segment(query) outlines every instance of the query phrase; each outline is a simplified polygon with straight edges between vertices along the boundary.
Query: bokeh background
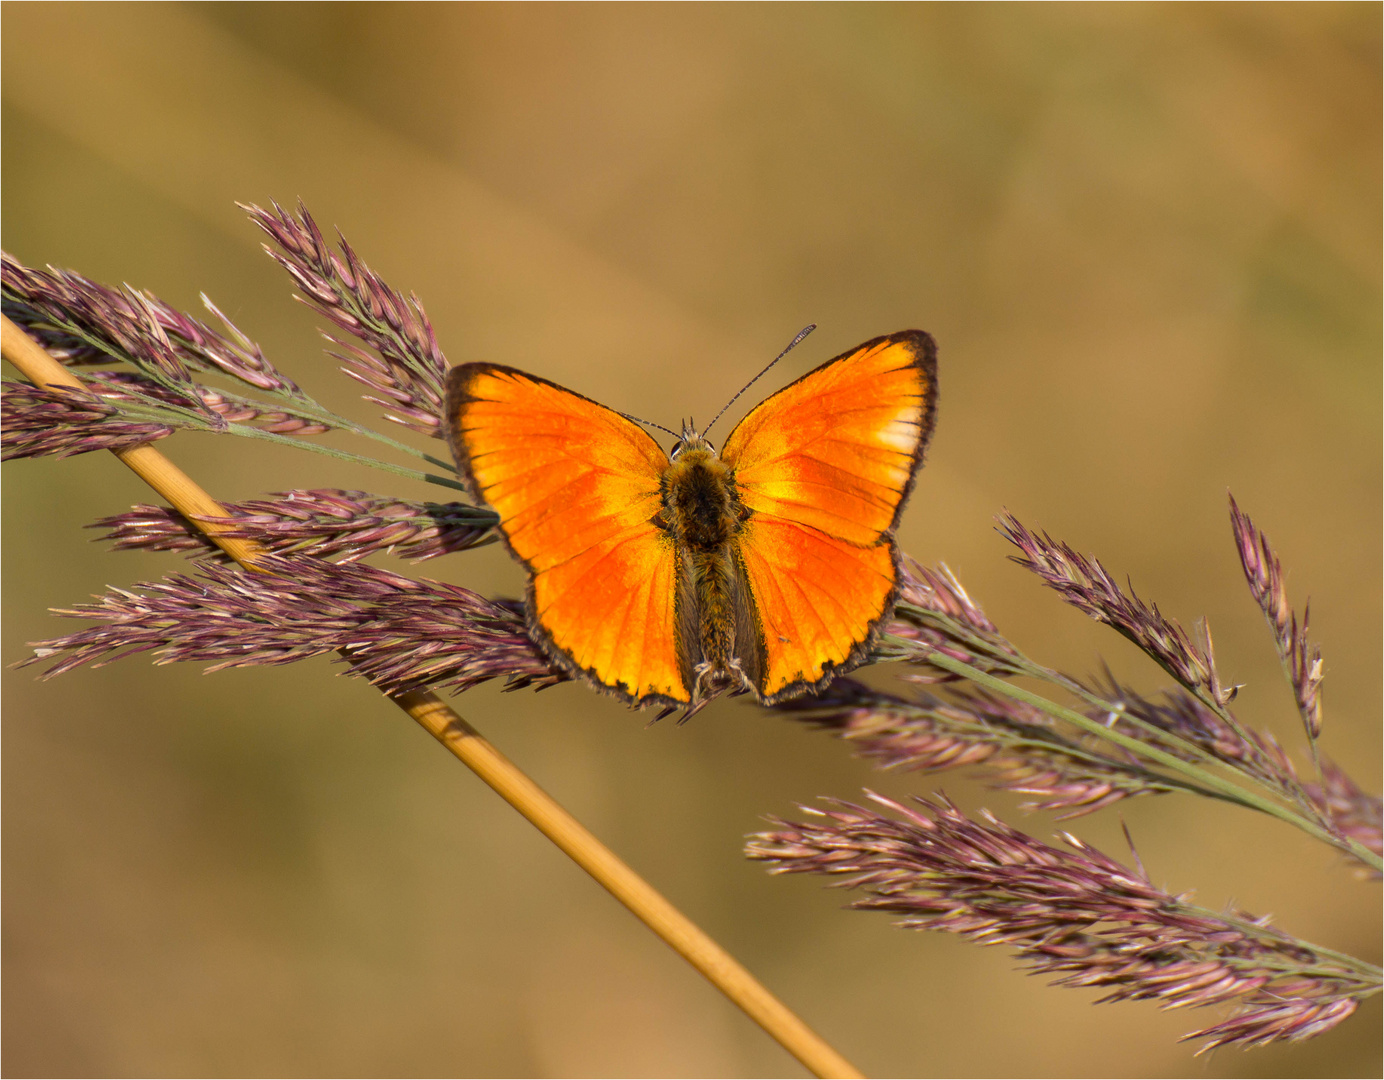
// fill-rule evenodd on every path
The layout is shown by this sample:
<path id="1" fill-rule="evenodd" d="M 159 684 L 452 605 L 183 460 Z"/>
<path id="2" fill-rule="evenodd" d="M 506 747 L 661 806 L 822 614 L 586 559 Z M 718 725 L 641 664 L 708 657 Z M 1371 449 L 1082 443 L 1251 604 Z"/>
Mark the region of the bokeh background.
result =
<path id="1" fill-rule="evenodd" d="M 368 418 L 234 202 L 302 199 L 393 283 L 422 296 L 450 359 L 509 362 L 668 426 L 710 415 L 809 320 L 822 327 L 773 374 L 763 393 L 871 335 L 920 325 L 940 341 L 942 402 L 936 440 L 899 534 L 909 553 L 950 563 L 1003 629 L 1038 658 L 1083 673 L 1099 663 L 1152 690 L 1162 673 L 1011 565 L 991 518 L 1004 507 L 1103 559 L 1179 620 L 1209 615 L 1225 674 L 1243 684 L 1241 715 L 1302 746 L 1268 633 L 1242 582 L 1226 519 L 1228 488 L 1277 544 L 1327 658 L 1325 750 L 1377 791 L 1380 759 L 1380 5 L 82 5 L 3 6 L 3 245 L 19 258 L 147 288 L 188 309 L 204 290 L 309 389 Z M 799 1075 L 799 1067 L 382 697 L 325 662 L 212 675 L 137 659 L 43 683 L 28 669 L 4 677 L 4 1072 L 13 1075 Z M 871 1075 L 1378 1076 L 1379 1001 L 1328 1036 L 1302 1046 L 1193 1059 L 1175 1037 L 1215 1017 L 1108 1004 L 1016 974 L 1003 951 L 897 929 L 809 879 L 773 879 L 741 857 L 742 835 L 818 796 L 945 791 L 1047 837 L 1059 826 L 957 776 L 879 775 L 837 743 L 741 703 L 720 702 L 679 729 L 570 685 L 539 695 L 480 688 L 457 704 L 492 739 Z M 1118 854 L 1125 819 L 1156 882 L 1266 913 L 1305 938 L 1378 959 L 1378 895 L 1319 844 L 1248 812 L 1169 796 L 1079 822 L 1080 835 Z M 106 552 L 81 526 L 150 496 L 108 456 L 10 464 L 4 482 L 5 663 L 25 657 L 25 642 L 72 629 L 45 610 L 181 567 L 175 558 Z M 435 495 L 389 476 L 234 440 L 180 434 L 162 447 L 222 499 L 313 485 Z M 428 564 L 419 573 L 515 596 L 523 578 L 498 547 Z"/>

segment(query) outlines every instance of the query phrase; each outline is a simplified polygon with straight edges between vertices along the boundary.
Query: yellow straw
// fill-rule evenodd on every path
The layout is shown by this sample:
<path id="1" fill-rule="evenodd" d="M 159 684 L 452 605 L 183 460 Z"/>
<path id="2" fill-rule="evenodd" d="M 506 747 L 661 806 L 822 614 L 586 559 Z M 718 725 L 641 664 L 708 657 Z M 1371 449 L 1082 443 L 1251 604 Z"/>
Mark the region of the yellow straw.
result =
<path id="1" fill-rule="evenodd" d="M 387 694 L 392 700 L 649 927 L 817 1077 L 860 1078 L 860 1072 L 793 1013 L 720 946 L 631 869 L 460 716 L 431 692 L 420 690 Z M 211 496 L 153 446 L 146 444 L 113 452 L 160 495 L 240 564 L 253 571 L 264 548 L 252 541 L 218 535 L 218 526 L 201 519 L 231 516 Z M 82 382 L 8 318 L 0 315 L 0 353 L 36 385 L 59 385 L 84 389 Z"/>

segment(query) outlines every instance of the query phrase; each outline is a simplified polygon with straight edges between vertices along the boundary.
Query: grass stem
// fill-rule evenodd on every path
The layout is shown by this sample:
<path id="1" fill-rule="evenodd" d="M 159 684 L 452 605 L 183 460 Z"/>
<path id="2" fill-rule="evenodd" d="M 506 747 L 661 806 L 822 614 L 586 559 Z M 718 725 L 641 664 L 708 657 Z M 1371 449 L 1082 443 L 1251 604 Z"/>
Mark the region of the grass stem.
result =
<path id="1" fill-rule="evenodd" d="M 1226 799 L 1273 816 L 1349 854 L 1376 870 L 1384 871 L 1384 859 L 1350 838 L 1337 836 L 1295 811 L 1247 790 L 1206 769 L 1178 757 L 1146 742 L 1124 734 L 1079 713 L 987 673 L 934 649 L 927 659 L 928 663 L 962 676 L 988 689 L 1036 707 L 1097 737 L 1114 743 L 1171 771 L 1179 773 L 1201 787 L 1212 789 Z"/>

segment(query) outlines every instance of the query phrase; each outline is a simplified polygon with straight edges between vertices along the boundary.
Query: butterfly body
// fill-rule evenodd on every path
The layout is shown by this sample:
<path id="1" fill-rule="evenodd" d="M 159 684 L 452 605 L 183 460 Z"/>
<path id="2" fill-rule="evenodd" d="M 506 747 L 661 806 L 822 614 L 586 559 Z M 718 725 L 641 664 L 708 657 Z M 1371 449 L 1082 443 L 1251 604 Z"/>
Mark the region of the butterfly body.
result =
<path id="1" fill-rule="evenodd" d="M 760 664 L 743 570 L 737 559 L 738 537 L 750 513 L 740 501 L 732 470 L 719 458 L 712 445 L 687 426 L 659 483 L 664 508 L 654 521 L 673 540 L 678 568 L 674 611 L 679 612 L 677 641 L 684 678 L 690 675 L 694 701 L 726 688 L 753 690 Z"/>
<path id="2" fill-rule="evenodd" d="M 730 435 L 720 453 L 689 426 L 669 456 L 644 431 L 616 412 L 530 374 L 494 364 L 467 364 L 453 370 L 448 380 L 448 434 L 460 469 L 476 496 L 496 509 L 509 550 L 529 569 L 528 610 L 531 633 L 560 667 L 637 705 L 696 706 L 722 691 L 747 690 L 767 704 L 822 688 L 835 676 L 862 663 L 890 614 L 897 594 L 898 552 L 892 536 L 931 431 L 936 401 L 935 350 L 926 333 L 907 331 L 878 339 L 823 365 L 755 408 Z"/>

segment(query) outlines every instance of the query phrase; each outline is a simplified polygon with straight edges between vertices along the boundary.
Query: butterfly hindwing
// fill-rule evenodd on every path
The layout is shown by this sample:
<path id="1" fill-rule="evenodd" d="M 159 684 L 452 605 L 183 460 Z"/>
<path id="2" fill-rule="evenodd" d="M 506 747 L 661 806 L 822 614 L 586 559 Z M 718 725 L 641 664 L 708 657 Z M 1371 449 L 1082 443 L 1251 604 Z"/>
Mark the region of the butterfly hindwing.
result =
<path id="1" fill-rule="evenodd" d="M 769 703 L 821 686 L 835 675 L 864 663 L 877 624 L 892 609 L 897 576 L 892 544 L 881 542 L 864 548 L 771 515 L 755 515 L 747 523 L 739 546 L 764 645 L 756 692 Z"/>
<path id="2" fill-rule="evenodd" d="M 895 601 L 898 570 L 893 531 L 921 461 L 934 422 L 936 403 L 935 347 L 930 337 L 918 330 L 875 339 L 819 367 L 759 405 L 731 433 L 720 456 L 732 470 L 739 499 L 750 513 L 739 541 L 740 559 L 762 632 L 762 668 L 756 690 L 770 702 L 825 684 L 832 675 L 861 664 Z"/>
<path id="3" fill-rule="evenodd" d="M 496 510 L 507 545 L 531 572 L 528 602 L 531 626 L 565 667 L 588 676 L 634 703 L 682 704 L 691 700 L 678 659 L 675 610 L 677 592 L 675 551 L 667 535 L 652 523 L 661 508 L 660 479 L 669 459 L 647 433 L 613 411 L 551 383 L 512 368 L 484 363 L 459 366 L 448 379 L 449 435 L 455 457 L 475 495 Z"/>

